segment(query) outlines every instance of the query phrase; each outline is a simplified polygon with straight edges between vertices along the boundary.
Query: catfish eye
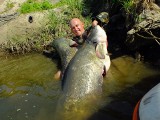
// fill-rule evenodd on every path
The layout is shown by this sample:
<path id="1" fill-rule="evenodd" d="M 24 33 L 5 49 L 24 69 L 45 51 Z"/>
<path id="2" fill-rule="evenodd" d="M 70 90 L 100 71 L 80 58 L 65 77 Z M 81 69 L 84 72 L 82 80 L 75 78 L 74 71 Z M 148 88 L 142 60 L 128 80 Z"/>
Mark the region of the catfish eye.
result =
<path id="1" fill-rule="evenodd" d="M 97 44 L 97 42 L 95 41 L 93 41 L 93 44 Z"/>

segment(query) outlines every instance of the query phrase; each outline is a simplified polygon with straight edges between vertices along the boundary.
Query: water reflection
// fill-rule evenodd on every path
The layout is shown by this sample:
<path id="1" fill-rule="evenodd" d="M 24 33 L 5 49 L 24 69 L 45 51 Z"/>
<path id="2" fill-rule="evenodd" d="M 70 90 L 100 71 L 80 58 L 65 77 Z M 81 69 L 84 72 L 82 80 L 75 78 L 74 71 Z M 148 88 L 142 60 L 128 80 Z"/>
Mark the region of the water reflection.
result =
<path id="1" fill-rule="evenodd" d="M 0 112 L 1 120 L 20 120 L 24 119 L 35 120 L 54 120 L 54 114 L 57 102 L 61 94 L 61 90 L 60 81 L 55 80 L 53 76 L 57 71 L 56 62 L 39 54 L 31 54 L 17 57 L 1 58 L 0 71 Z M 102 102 L 96 103 L 101 106 L 100 110 L 93 105 L 92 107 L 92 111 L 88 111 L 91 113 L 81 113 L 75 116 L 73 112 L 70 116 L 66 116 L 63 120 L 67 120 L 68 119 L 73 120 L 74 118 L 79 119 L 89 117 L 89 120 L 98 120 L 96 119 L 105 120 L 121 120 L 119 119 L 127 120 L 131 119 L 133 109 L 137 101 L 153 86 L 159 82 L 160 73 L 158 69 L 157 70 L 152 68 L 147 64 L 139 62 L 135 62 L 134 59 L 128 56 L 123 56 L 112 60 L 111 67 L 107 75 L 104 79 L 103 86 L 103 98 Z M 85 105 L 83 109 L 87 109 Z"/>

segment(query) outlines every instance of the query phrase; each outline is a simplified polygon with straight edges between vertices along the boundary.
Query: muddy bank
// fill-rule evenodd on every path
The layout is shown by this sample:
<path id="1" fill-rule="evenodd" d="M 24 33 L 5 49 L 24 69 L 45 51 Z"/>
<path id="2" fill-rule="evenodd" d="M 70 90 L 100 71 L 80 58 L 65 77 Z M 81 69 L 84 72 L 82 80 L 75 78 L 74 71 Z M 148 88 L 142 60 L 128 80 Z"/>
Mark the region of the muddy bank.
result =
<path id="1" fill-rule="evenodd" d="M 3 52 L 5 54 L 24 54 L 30 52 L 41 52 L 45 49 L 47 49 L 46 47 L 53 39 L 53 35 L 51 32 L 49 35 L 49 31 L 47 27 L 49 20 L 49 14 L 54 13 L 58 11 L 57 9 L 45 10 L 37 12 L 33 12 L 25 14 L 20 14 L 19 11 L 20 8 L 23 3 L 27 1 L 25 0 L 20 0 L 22 1 L 16 0 L 3 0 L 5 1 L 1 1 L 0 8 L 0 36 L 1 34 L 0 43 L 0 51 L 2 56 Z M 58 2 L 58 0 L 52 0 L 51 3 L 54 4 Z M 7 9 L 6 10 L 8 4 L 11 5 L 13 6 Z M 41 0 L 38 2 L 43 1 Z"/>
<path id="2" fill-rule="evenodd" d="M 115 3 L 104 1 L 100 4 L 98 0 L 95 0 L 91 1 L 85 0 L 87 5 L 87 2 L 91 3 L 91 9 L 86 12 L 90 13 L 82 12 L 86 14 L 92 13 L 92 17 L 97 15 L 98 14 L 103 11 L 105 11 L 109 13 L 109 23 L 106 25 L 104 27 L 107 33 L 109 46 L 108 47 L 109 52 L 112 53 L 111 58 L 113 59 L 117 57 L 121 56 L 125 54 L 131 55 L 133 57 L 138 61 L 146 61 L 154 63 L 155 65 L 159 64 L 160 59 L 160 55 L 158 54 L 160 50 L 160 48 L 155 39 L 146 39 L 139 36 L 138 35 L 142 35 L 149 38 L 151 37 L 143 31 L 138 29 L 139 27 L 143 22 L 148 20 L 151 15 L 148 15 L 153 12 L 152 11 L 148 12 L 143 11 L 142 9 L 138 11 L 138 6 L 134 14 L 128 14 L 122 6 L 122 5 Z M 16 54 L 23 54 L 28 52 L 48 50 L 49 49 L 47 45 L 53 40 L 52 35 L 43 39 L 39 36 L 43 36 L 47 31 L 43 29 L 42 25 L 42 22 L 45 27 L 44 20 L 41 20 L 41 18 L 45 18 L 46 13 L 40 13 L 36 12 L 38 13 L 32 13 L 25 15 L 21 15 L 13 19 L 9 22 L 1 26 L 0 33 L 2 37 L 1 36 L 0 42 L 5 40 L 8 39 L 8 43 L 3 43 L 0 47 L 1 51 L 6 51 L 7 53 Z M 154 35 L 158 38 L 159 36 L 159 26 L 152 30 Z M 155 19 L 153 23 L 146 24 L 147 26 L 149 25 L 151 30 L 151 26 L 159 24 L 157 20 L 158 19 Z M 130 34 L 129 30 L 134 31 L 131 29 L 138 30 L 137 32 Z M 145 14 L 145 19 L 138 19 L 138 21 L 135 20 L 138 18 L 143 18 L 143 12 L 148 14 Z M 33 22 L 29 22 L 29 17 L 33 17 Z M 141 5 L 144 0 L 141 0 L 137 5 Z M 16 42 L 20 39 L 25 41 L 23 42 Z M 16 36 L 9 38 L 11 34 Z M 158 13 L 153 15 L 152 18 L 156 18 L 157 17 L 153 17 L 154 16 L 158 14 Z M 41 28 L 42 28 L 41 32 L 37 33 Z M 14 42 L 10 42 L 11 38 Z M 146 6 L 151 4 L 149 2 Z M 32 35 L 37 35 L 33 37 Z M 18 28 L 18 30 L 16 29 L 14 28 Z"/>

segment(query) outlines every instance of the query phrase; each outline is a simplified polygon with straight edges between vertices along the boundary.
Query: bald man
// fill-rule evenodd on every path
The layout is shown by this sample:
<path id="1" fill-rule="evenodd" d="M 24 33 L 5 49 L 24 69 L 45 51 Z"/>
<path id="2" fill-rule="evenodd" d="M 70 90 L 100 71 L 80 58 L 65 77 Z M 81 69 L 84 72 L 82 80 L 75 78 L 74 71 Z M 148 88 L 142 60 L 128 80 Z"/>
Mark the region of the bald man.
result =
<path id="1" fill-rule="evenodd" d="M 91 27 L 86 30 L 84 28 L 84 24 L 81 20 L 77 18 L 73 18 L 72 20 L 71 18 L 69 25 L 71 29 L 71 32 L 75 35 L 72 40 L 74 41 L 71 41 L 70 46 L 73 47 L 77 47 L 81 45 L 83 45 L 84 42 L 87 38 L 87 36 L 91 28 Z"/>
<path id="2" fill-rule="evenodd" d="M 73 18 L 72 20 L 71 18 L 69 25 L 71 29 L 71 31 L 72 31 L 74 35 L 78 36 L 82 36 L 82 35 L 85 31 L 84 27 L 84 23 L 79 19 L 77 18 Z"/>

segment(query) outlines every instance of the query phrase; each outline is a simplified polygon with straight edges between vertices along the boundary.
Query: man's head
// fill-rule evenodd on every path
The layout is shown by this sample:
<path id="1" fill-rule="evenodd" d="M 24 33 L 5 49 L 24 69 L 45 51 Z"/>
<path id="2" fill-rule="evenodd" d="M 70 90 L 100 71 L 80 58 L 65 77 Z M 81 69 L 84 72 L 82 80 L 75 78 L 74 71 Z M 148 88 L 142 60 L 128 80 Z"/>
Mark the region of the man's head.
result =
<path id="1" fill-rule="evenodd" d="M 84 24 L 81 20 L 77 18 L 74 18 L 70 20 L 70 25 L 69 23 L 72 33 L 73 31 L 73 34 L 77 35 L 75 36 L 80 36 L 84 33 L 85 29 L 84 28 Z"/>

